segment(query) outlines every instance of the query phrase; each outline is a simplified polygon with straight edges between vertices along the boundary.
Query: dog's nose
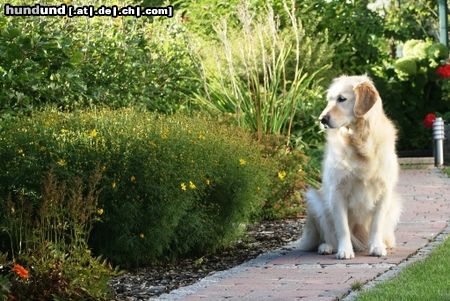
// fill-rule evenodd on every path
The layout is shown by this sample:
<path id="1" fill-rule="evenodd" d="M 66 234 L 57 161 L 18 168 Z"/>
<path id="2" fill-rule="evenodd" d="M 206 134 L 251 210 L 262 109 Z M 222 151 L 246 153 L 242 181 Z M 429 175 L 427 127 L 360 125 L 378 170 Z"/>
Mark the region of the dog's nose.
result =
<path id="1" fill-rule="evenodd" d="M 329 115 L 324 115 L 320 120 L 320 122 L 324 125 L 328 125 L 329 123 Z"/>

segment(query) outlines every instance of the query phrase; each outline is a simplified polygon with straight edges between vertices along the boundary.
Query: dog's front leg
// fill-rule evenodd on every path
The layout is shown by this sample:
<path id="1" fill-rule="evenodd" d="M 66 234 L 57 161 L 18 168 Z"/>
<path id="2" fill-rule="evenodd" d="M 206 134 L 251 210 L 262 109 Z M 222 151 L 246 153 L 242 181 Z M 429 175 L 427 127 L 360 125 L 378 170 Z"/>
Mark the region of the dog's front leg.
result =
<path id="1" fill-rule="evenodd" d="M 343 197 L 340 193 L 335 193 L 333 201 L 333 216 L 337 240 L 338 242 L 338 247 L 336 255 L 336 259 L 350 259 L 355 257 L 351 241 L 351 235 L 348 222 L 348 207 Z"/>
<path id="2" fill-rule="evenodd" d="M 375 209 L 371 225 L 369 243 L 369 254 L 373 256 L 387 256 L 386 246 L 383 241 L 383 233 L 382 228 L 385 223 L 384 222 L 386 214 L 386 205 L 389 202 L 392 195 L 389 191 L 385 195 L 376 206 Z"/>

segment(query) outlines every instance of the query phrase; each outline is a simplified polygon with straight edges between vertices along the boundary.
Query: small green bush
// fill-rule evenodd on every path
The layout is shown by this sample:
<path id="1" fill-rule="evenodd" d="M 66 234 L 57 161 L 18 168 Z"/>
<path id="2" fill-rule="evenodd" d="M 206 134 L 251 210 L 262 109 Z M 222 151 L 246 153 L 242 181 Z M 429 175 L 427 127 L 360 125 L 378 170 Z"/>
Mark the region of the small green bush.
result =
<path id="1" fill-rule="evenodd" d="M 192 253 L 210 251 L 227 244 L 239 234 L 249 217 L 260 209 L 269 187 L 271 177 L 276 177 L 275 166 L 269 159 L 263 159 L 259 147 L 255 145 L 247 134 L 235 128 L 214 125 L 203 117 L 192 118 L 181 116 L 165 117 L 129 109 L 115 111 L 105 110 L 93 112 L 60 113 L 51 111 L 37 112 L 30 117 L 4 119 L 0 133 L 0 195 L 4 200 L 9 195 L 19 192 L 36 203 L 40 202 L 42 177 L 50 168 L 57 179 L 67 179 L 76 175 L 84 179 L 98 169 L 102 172 L 99 206 L 103 213 L 102 221 L 94 226 L 90 242 L 95 249 L 115 262 L 123 264 L 134 264 L 179 256 Z"/>

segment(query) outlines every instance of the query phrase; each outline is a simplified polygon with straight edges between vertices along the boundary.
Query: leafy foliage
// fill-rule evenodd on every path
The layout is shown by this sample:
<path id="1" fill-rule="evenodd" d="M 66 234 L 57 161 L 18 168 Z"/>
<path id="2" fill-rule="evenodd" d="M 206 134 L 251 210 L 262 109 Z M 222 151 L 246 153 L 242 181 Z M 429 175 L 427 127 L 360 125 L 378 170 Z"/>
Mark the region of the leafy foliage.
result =
<path id="1" fill-rule="evenodd" d="M 385 36 L 399 41 L 405 41 L 411 39 L 424 39 L 428 37 L 438 38 L 438 29 L 437 2 L 432 0 L 422 0 L 413 2 L 402 0 L 397 1 L 392 1 L 388 9 L 386 9 L 382 12 L 385 14 L 383 27 Z"/>
<path id="2" fill-rule="evenodd" d="M 319 1 L 309 0 L 305 1 L 298 1 L 300 15 L 308 31 L 312 30 L 312 34 L 316 34 L 327 30 L 329 40 L 337 44 L 334 51 L 333 62 L 334 71 L 338 74 L 359 74 L 367 72 L 371 66 L 377 63 L 382 54 L 377 45 L 376 37 L 382 35 L 383 31 L 382 19 L 380 15 L 368 8 L 369 1 Z"/>
<path id="3" fill-rule="evenodd" d="M 18 110 L 29 110 L 50 104 L 63 109 L 85 108 L 95 106 L 106 106 L 114 108 L 135 105 L 162 112 L 171 113 L 189 105 L 189 96 L 198 89 L 197 81 L 192 81 L 194 64 L 187 46 L 183 27 L 173 20 L 157 19 L 152 22 L 148 19 L 127 17 L 123 18 L 53 18 L 31 17 L 8 17 L 1 14 L 0 19 L 0 103 L 0 112 L 14 112 Z M 121 7 L 133 2 L 119 1 Z M 90 5 L 103 3 L 95 2 Z"/>

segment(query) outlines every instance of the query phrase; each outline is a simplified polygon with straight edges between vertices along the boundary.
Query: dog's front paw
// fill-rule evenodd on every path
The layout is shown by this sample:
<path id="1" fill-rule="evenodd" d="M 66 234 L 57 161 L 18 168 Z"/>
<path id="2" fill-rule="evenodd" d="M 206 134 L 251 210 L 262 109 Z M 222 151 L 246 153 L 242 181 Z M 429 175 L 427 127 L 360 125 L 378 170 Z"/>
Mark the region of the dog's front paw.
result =
<path id="1" fill-rule="evenodd" d="M 355 257 L 355 255 L 353 249 L 349 248 L 345 248 L 347 249 L 338 249 L 336 256 L 337 259 L 351 259 Z"/>
<path id="2" fill-rule="evenodd" d="M 319 247 L 318 250 L 318 254 L 325 255 L 327 255 L 332 254 L 333 250 L 333 247 L 330 245 L 326 243 L 322 243 Z"/>
<path id="3" fill-rule="evenodd" d="M 369 253 L 372 257 L 373 256 L 383 257 L 387 255 L 387 251 L 385 246 L 382 244 L 371 244 L 369 248 Z"/>

